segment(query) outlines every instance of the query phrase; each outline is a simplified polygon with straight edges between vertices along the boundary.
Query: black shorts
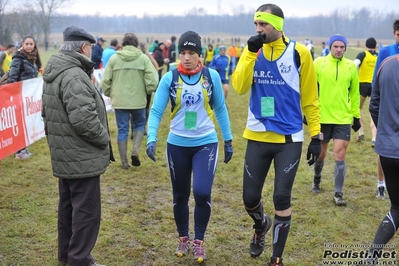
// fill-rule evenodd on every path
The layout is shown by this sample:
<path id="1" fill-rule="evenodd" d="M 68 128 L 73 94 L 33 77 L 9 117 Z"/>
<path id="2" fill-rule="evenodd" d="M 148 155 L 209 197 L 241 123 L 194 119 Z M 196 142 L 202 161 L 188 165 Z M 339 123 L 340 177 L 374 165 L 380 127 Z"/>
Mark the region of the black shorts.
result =
<path id="1" fill-rule="evenodd" d="M 338 139 L 350 141 L 351 129 L 351 125 L 345 124 L 321 124 L 321 132 L 324 134 L 322 143 L 327 143 L 332 139 Z"/>
<path id="2" fill-rule="evenodd" d="M 371 95 L 371 91 L 372 87 L 371 83 L 360 83 L 359 85 L 360 95 L 364 98 L 370 97 Z"/>
<path id="3" fill-rule="evenodd" d="M 229 80 L 222 80 L 222 84 L 229 84 Z"/>

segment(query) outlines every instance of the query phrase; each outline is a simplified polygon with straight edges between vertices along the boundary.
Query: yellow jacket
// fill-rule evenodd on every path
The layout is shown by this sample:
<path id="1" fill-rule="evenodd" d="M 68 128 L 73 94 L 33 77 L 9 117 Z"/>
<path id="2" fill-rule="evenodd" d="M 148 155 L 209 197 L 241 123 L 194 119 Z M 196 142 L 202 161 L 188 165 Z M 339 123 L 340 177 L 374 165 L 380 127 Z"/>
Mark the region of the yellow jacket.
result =
<path id="1" fill-rule="evenodd" d="M 308 49 L 300 43 L 296 42 L 295 51 L 299 60 L 300 66 L 296 66 L 299 70 L 299 82 L 300 104 L 302 109 L 302 113 L 306 116 L 309 128 L 310 135 L 314 136 L 320 133 L 320 120 L 317 82 L 316 75 L 311 55 Z M 232 76 L 232 85 L 236 92 L 241 95 L 247 93 L 253 89 L 254 71 L 255 63 L 258 57 L 257 53 L 250 52 L 246 46 L 241 56 L 235 71 Z M 268 62 L 276 62 L 283 54 L 287 48 L 287 44 L 291 41 L 287 38 L 283 37 L 273 42 L 263 45 L 263 54 Z M 244 138 L 263 142 L 280 143 L 288 142 L 286 136 L 270 131 L 253 131 L 246 127 L 243 134 Z M 266 83 L 262 88 L 267 91 Z M 281 104 L 287 104 L 286 103 L 275 103 L 276 105 Z M 287 99 L 288 102 L 295 99 Z M 285 115 L 290 116 L 290 112 Z"/>

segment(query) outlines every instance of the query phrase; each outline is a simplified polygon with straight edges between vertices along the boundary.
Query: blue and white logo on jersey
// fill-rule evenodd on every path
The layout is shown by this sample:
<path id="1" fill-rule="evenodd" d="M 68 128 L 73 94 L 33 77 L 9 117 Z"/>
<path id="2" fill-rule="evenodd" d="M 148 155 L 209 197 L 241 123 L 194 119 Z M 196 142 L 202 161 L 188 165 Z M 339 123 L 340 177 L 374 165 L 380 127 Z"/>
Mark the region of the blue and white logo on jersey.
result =
<path id="1" fill-rule="evenodd" d="M 283 64 L 285 63 L 281 63 L 279 66 L 280 72 L 282 74 L 287 74 L 291 72 L 291 67 L 292 67 L 291 65 L 287 66 Z"/>
<path id="2" fill-rule="evenodd" d="M 196 95 L 190 92 L 187 91 L 189 90 L 185 90 L 182 96 L 183 99 L 187 107 L 188 106 L 192 106 L 198 104 L 202 99 L 201 92 L 199 91 Z"/>

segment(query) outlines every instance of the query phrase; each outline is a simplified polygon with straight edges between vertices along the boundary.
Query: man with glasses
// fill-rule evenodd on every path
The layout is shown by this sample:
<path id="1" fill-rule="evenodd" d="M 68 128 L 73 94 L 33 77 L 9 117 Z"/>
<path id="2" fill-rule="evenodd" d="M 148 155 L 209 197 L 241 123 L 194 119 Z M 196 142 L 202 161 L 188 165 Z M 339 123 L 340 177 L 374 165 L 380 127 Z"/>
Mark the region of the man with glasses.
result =
<path id="1" fill-rule="evenodd" d="M 100 174 L 105 172 L 110 161 L 114 161 L 111 146 L 105 105 L 100 94 L 91 81 L 91 75 L 93 71 L 93 63 L 90 59 L 93 44 L 95 40 L 92 35 L 80 28 L 73 26 L 64 29 L 63 36 L 64 41 L 59 52 L 51 57 L 46 66 L 43 76 L 42 116 L 45 126 L 45 130 L 50 151 L 53 175 L 59 179 L 58 232 L 58 255 L 59 265 L 78 266 L 82 265 L 99 266 L 91 256 L 91 252 L 95 245 L 99 231 L 101 216 Z"/>

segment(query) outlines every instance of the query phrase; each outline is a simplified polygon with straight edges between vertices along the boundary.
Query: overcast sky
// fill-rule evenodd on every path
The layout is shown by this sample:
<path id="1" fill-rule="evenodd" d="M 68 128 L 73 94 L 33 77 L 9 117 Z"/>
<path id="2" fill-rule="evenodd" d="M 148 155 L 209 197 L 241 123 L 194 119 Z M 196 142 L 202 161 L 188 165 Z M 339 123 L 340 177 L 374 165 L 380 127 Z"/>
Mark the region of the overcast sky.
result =
<path id="1" fill-rule="evenodd" d="M 72 4 L 68 4 L 68 8 L 62 10 L 68 14 L 91 15 L 99 14 L 104 16 L 111 15 L 135 15 L 141 17 L 145 14 L 150 15 L 159 15 L 163 14 L 168 15 L 174 14 L 179 15 L 184 15 L 190 10 L 197 8 L 204 8 L 208 14 L 218 14 L 219 7 L 218 3 L 220 2 L 220 9 L 223 14 L 232 14 L 234 10 L 241 10 L 254 12 L 260 5 L 268 3 L 275 3 L 281 7 L 286 17 L 315 15 L 322 14 L 327 14 L 337 9 L 359 9 L 364 7 L 372 9 L 395 11 L 394 7 L 398 6 L 399 0 L 283 0 L 272 2 L 261 0 L 202 0 L 198 1 L 176 0 L 97 0 L 93 1 L 85 0 L 72 0 Z"/>

